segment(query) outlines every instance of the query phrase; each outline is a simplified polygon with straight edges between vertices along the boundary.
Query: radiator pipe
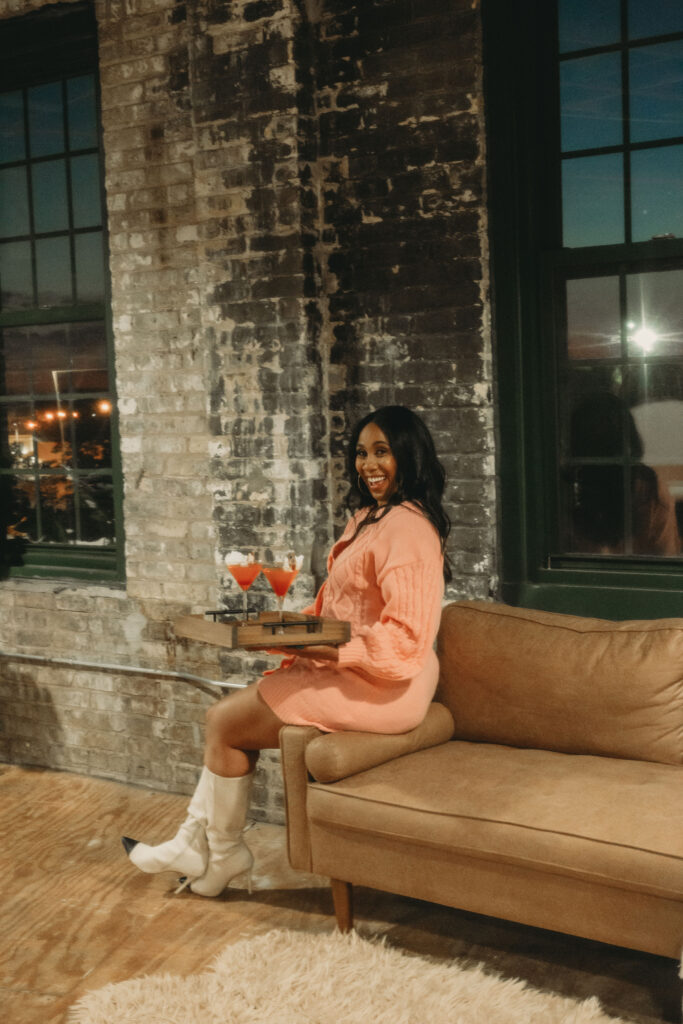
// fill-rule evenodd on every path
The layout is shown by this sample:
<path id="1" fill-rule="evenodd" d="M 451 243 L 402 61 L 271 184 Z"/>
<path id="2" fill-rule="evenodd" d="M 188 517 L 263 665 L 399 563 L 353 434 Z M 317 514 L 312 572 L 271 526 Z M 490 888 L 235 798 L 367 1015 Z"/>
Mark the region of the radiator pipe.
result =
<path id="1" fill-rule="evenodd" d="M 42 664 L 62 666 L 78 669 L 88 669 L 98 671 L 133 674 L 158 678 L 169 678 L 190 683 L 212 696 L 217 696 L 215 687 L 221 691 L 243 689 L 249 684 L 243 683 L 218 681 L 191 674 L 161 669 L 153 669 L 127 665 L 81 661 L 78 660 L 18 652 L 0 651 L 0 658 L 11 660 L 21 660 L 35 662 Z"/>

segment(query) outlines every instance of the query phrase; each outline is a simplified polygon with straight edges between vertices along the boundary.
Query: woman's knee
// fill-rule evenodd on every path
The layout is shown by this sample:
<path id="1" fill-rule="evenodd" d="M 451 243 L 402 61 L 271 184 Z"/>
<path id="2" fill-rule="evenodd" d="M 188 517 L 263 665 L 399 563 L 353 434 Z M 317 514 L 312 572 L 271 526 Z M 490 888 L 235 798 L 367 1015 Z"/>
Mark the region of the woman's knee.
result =
<path id="1" fill-rule="evenodd" d="M 256 685 L 235 692 L 217 702 L 208 708 L 206 714 L 206 743 L 215 742 L 240 748 L 259 746 L 262 735 L 266 738 L 272 731 L 271 720 L 277 721 L 270 710 L 259 697 Z"/>

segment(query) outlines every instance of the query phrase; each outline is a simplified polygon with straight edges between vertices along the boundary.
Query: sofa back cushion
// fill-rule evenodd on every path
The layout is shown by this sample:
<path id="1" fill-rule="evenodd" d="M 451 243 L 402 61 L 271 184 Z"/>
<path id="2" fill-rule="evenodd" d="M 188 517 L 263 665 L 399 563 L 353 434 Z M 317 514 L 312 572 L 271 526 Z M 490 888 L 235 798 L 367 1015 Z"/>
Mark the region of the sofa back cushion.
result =
<path id="1" fill-rule="evenodd" d="M 683 618 L 618 622 L 530 610 L 482 601 L 462 601 L 444 607 L 437 645 L 441 668 L 438 699 L 451 710 L 455 723 L 455 738 L 582 754 L 594 754 L 683 765 Z"/>

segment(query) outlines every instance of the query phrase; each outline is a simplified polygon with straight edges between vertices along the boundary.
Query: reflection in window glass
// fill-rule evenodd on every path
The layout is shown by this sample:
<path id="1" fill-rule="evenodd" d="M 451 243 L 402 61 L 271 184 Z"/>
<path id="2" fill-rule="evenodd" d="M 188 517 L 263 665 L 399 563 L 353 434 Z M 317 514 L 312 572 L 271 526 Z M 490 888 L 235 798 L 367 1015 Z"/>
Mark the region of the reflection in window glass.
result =
<path id="1" fill-rule="evenodd" d="M 6 168 L 0 171 L 0 237 L 9 237 L 29 234 L 30 228 L 28 193 L 25 166 Z"/>
<path id="2" fill-rule="evenodd" d="M 14 469 L 28 469 L 35 465 L 34 438 L 34 433 L 36 425 L 30 404 L 23 402 L 9 404 L 1 409 L 0 428 L 7 439 L 10 459 L 10 467 Z"/>
<path id="3" fill-rule="evenodd" d="M 34 164 L 31 171 L 33 198 L 35 231 L 39 233 L 67 230 L 69 226 L 66 169 L 66 164 L 63 158 Z"/>
<path id="4" fill-rule="evenodd" d="M 570 359 L 606 359 L 619 357 L 621 349 L 619 303 L 619 279 L 615 276 L 568 280 L 566 288 L 567 332 L 568 355 Z"/>
<path id="5" fill-rule="evenodd" d="M 649 141 L 683 135 L 683 40 L 636 48 L 630 52 L 630 132 L 632 142 Z"/>
<path id="6" fill-rule="evenodd" d="M 31 259 L 31 247 L 29 242 L 16 242 L 12 243 L 0 244 L 0 282 L 1 304 L 3 310 L 26 308 L 32 306 L 34 301 Z"/>
<path id="7" fill-rule="evenodd" d="M 623 206 L 623 162 L 620 154 L 584 157 L 564 161 L 562 167 L 563 242 L 566 247 L 573 247 L 622 243 L 624 239 Z"/>
<path id="8" fill-rule="evenodd" d="M 69 237 L 63 236 L 38 240 L 35 245 L 38 295 L 38 302 L 42 305 L 63 305 L 72 302 L 72 286 Z"/>
<path id="9" fill-rule="evenodd" d="M 73 325 L 70 332 L 71 350 L 71 389 L 75 392 L 103 392 L 108 390 L 108 378 L 106 344 L 104 325 L 100 323 L 83 323 Z"/>
<path id="10" fill-rule="evenodd" d="M 85 399 L 74 401 L 72 416 L 74 427 L 75 446 L 77 465 L 79 469 L 99 470 L 111 468 L 111 426 L 112 404 L 111 399 L 103 397 L 95 400 Z"/>
<path id="11" fill-rule="evenodd" d="M 95 105 L 95 84 L 93 75 L 86 75 L 67 80 L 67 102 L 69 147 L 71 151 L 80 149 L 97 147 L 96 103 Z"/>
<path id="12" fill-rule="evenodd" d="M 104 300 L 104 264 L 103 241 L 101 232 L 94 232 L 75 236 L 76 276 L 77 297 L 79 301 L 90 302 Z"/>
<path id="13" fill-rule="evenodd" d="M 677 0 L 628 0 L 628 22 L 630 39 L 637 39 L 683 31 L 683 5 Z"/>
<path id="14" fill-rule="evenodd" d="M 11 162 L 23 159 L 25 155 L 25 138 L 24 131 L 23 98 L 21 92 L 17 91 L 0 94 L 0 162 Z"/>
<path id="15" fill-rule="evenodd" d="M 683 237 L 683 203 L 681 199 L 681 183 L 683 179 L 683 146 L 677 145 L 636 151 L 631 154 L 632 196 L 632 234 L 634 242 L 661 237 Z"/>
<path id="16" fill-rule="evenodd" d="M 628 275 L 627 280 L 627 342 L 629 355 L 639 357 L 683 357 L 683 269 Z"/>
<path id="17" fill-rule="evenodd" d="M 27 344 L 27 337 L 24 329 L 7 327 L 0 330 L 0 394 L 10 395 L 31 394 L 32 384 L 30 362 L 30 350 Z"/>
<path id="18" fill-rule="evenodd" d="M 9 495 L 10 509 L 6 530 L 7 538 L 19 537 L 34 542 L 38 539 L 38 504 L 36 496 L 36 485 L 33 478 L 20 476 L 14 480 L 14 485 Z"/>
<path id="19" fill-rule="evenodd" d="M 34 435 L 37 461 L 40 469 L 57 469 L 71 466 L 73 462 L 73 423 L 68 403 L 58 402 L 56 397 L 49 401 L 34 403 L 33 417 L 36 424 Z"/>
<path id="20" fill-rule="evenodd" d="M 563 152 L 587 149 L 602 146 L 619 145 L 622 141 L 621 61 L 618 53 L 610 53 L 565 61 L 560 66 L 561 142 Z"/>
<path id="21" fill-rule="evenodd" d="M 31 156 L 38 157 L 63 152 L 64 146 L 62 91 L 62 82 L 53 82 L 45 85 L 37 86 L 28 90 L 29 140 Z"/>
<path id="22" fill-rule="evenodd" d="M 86 477 L 80 477 L 79 484 L 79 540 L 86 543 L 105 545 L 111 544 L 115 542 L 113 484 L 111 476 L 106 474 L 94 474 Z"/>
<path id="23" fill-rule="evenodd" d="M 645 461 L 645 444 L 633 411 L 619 394 L 606 390 L 596 390 L 583 395 L 571 408 L 569 427 L 569 460 L 563 475 L 563 519 L 566 529 L 568 550 L 584 554 L 643 555 L 661 557 L 679 556 L 681 545 L 675 505 L 665 474 Z"/>
<path id="24" fill-rule="evenodd" d="M 74 495 L 74 482 L 70 477 L 54 474 L 41 474 L 39 478 L 40 509 L 41 519 L 41 533 L 39 539 L 44 542 L 63 543 L 72 543 L 77 540 Z"/>
<path id="25" fill-rule="evenodd" d="M 620 0 L 559 0 L 558 7 L 559 33 L 559 45 L 561 53 L 618 42 L 620 35 Z"/>
<path id="26" fill-rule="evenodd" d="M 69 353 L 68 330 L 64 325 L 47 325 L 27 328 L 27 355 L 31 359 L 34 395 L 46 395 L 51 396 L 69 391 L 68 371 L 69 365 Z"/>
<path id="27" fill-rule="evenodd" d="M 643 447 L 642 462 L 656 473 L 658 482 L 659 516 L 661 536 L 659 542 L 663 554 L 676 554 L 680 549 L 683 527 L 683 393 L 680 364 L 678 365 L 640 366 L 641 381 L 639 402 L 631 410 Z M 674 390 L 671 385 L 678 377 L 678 388 Z"/>
<path id="28" fill-rule="evenodd" d="M 71 161 L 72 195 L 74 227 L 79 228 L 97 226 L 102 222 L 99 163 L 96 153 L 87 156 L 75 157 Z"/>

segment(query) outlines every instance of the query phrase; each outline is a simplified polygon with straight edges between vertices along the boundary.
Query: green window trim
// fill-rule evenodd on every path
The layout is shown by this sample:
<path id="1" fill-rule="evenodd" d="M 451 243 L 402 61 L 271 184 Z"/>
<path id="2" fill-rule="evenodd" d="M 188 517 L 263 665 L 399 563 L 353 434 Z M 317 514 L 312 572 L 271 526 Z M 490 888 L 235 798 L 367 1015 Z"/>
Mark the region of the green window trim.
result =
<path id="1" fill-rule="evenodd" d="M 493 325 L 497 379 L 499 472 L 501 501 L 502 599 L 511 604 L 614 619 L 683 616 L 683 558 L 564 556 L 556 550 L 557 520 L 557 354 L 547 340 L 558 273 L 569 273 L 594 261 L 637 271 L 650 263 L 683 266 L 683 241 L 680 237 L 578 250 L 557 247 L 557 227 L 562 215 L 559 191 L 559 119 L 554 70 L 555 6 L 542 0 L 483 0 L 485 86 L 488 145 L 488 201 L 491 248 Z"/>

